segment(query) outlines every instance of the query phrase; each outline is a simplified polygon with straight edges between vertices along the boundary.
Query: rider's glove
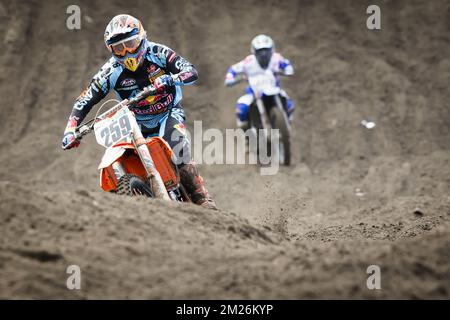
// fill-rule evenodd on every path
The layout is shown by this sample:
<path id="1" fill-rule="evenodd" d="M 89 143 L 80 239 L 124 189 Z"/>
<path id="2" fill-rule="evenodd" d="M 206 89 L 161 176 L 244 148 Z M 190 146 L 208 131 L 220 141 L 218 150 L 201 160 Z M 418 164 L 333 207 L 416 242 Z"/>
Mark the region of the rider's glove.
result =
<path id="1" fill-rule="evenodd" d="M 75 139 L 75 133 L 71 131 L 64 133 L 64 135 L 62 141 L 62 148 L 65 150 L 78 147 L 80 145 L 80 141 Z"/>
<path id="2" fill-rule="evenodd" d="M 155 79 L 154 84 L 155 88 L 160 91 L 166 88 L 174 85 L 174 81 L 172 77 L 169 75 L 163 75 Z"/>

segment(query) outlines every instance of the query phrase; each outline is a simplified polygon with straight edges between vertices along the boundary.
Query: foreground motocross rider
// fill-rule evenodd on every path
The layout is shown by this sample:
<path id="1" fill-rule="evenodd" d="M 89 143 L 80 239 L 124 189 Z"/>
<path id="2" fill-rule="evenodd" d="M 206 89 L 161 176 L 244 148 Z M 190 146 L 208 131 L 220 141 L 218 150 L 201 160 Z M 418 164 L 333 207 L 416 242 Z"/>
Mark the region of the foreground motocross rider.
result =
<path id="1" fill-rule="evenodd" d="M 70 149 L 79 145 L 74 133 L 76 128 L 86 116 L 92 108 L 96 104 L 106 96 L 110 90 L 114 90 L 119 100 L 132 98 L 145 87 L 152 84 L 158 89 L 158 94 L 147 98 L 131 109 L 135 114 L 144 137 L 158 135 L 168 142 L 172 149 L 180 143 L 183 147 L 179 156 L 184 160 L 178 165 L 181 182 L 194 203 L 216 210 L 216 205 L 209 195 L 202 178 L 199 174 L 195 163 L 191 161 L 190 150 L 190 143 L 185 134 L 185 117 L 181 102 L 182 94 L 180 86 L 193 84 L 198 77 L 195 67 L 189 62 L 166 46 L 148 41 L 146 33 L 139 20 L 129 15 L 123 14 L 114 17 L 106 27 L 104 38 L 105 43 L 112 56 L 92 79 L 89 85 L 76 100 L 66 128 L 62 142 L 62 149 Z M 172 138 L 173 130 L 177 130 L 182 134 L 176 134 L 177 139 Z"/>
<path id="2" fill-rule="evenodd" d="M 280 54 L 274 51 L 274 42 L 268 35 L 258 35 L 251 41 L 251 50 L 252 54 L 248 56 L 243 60 L 229 67 L 226 75 L 225 86 L 231 86 L 239 82 L 243 76 L 262 74 L 268 69 L 272 71 L 277 79 L 277 84 L 279 87 L 280 83 L 278 76 L 280 74 L 290 76 L 294 74 L 294 70 L 289 61 Z M 247 87 L 244 95 L 239 98 L 236 105 L 237 126 L 244 130 L 248 129 L 249 109 L 250 105 L 254 102 L 254 96 L 251 88 Z M 288 116 L 289 122 L 291 122 L 294 108 L 292 101 L 284 90 L 281 90 L 281 95 L 286 112 Z"/>

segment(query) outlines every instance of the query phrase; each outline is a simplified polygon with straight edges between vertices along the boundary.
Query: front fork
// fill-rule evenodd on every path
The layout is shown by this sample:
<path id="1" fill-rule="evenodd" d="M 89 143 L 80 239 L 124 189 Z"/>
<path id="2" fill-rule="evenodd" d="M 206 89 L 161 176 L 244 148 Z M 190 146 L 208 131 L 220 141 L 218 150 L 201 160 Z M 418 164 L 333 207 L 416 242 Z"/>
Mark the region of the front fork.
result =
<path id="1" fill-rule="evenodd" d="M 132 129 L 131 139 L 136 151 L 147 174 L 147 178 L 149 182 L 155 197 L 158 198 L 170 201 L 171 200 L 168 194 L 163 181 L 159 173 L 156 168 L 146 143 L 146 140 L 143 136 L 139 126 L 133 116 L 134 121 L 131 121 Z"/>
<path id="2" fill-rule="evenodd" d="M 259 112 L 262 126 L 262 129 L 267 129 L 268 131 L 271 127 L 268 115 L 266 112 L 266 110 L 263 101 L 261 97 L 258 97 L 256 100 L 256 104 Z"/>
<path id="3" fill-rule="evenodd" d="M 263 129 L 267 129 L 268 132 L 272 127 L 272 126 L 270 122 L 269 116 L 266 111 L 264 104 L 264 103 L 261 97 L 256 98 L 256 103 L 259 113 L 260 113 L 261 121 Z M 288 128 L 289 129 L 290 129 L 290 125 L 286 112 L 283 107 L 283 103 L 282 102 L 279 94 L 278 94 L 274 96 L 276 107 L 279 108 L 284 117 L 284 119 Z"/>
<path id="4" fill-rule="evenodd" d="M 287 110 L 284 109 L 284 106 L 279 94 L 275 96 L 275 101 L 278 108 L 280 109 L 281 113 L 282 114 L 285 121 L 287 127 L 290 132 L 290 124 L 287 113 Z M 287 104 L 287 101 L 286 102 Z"/>
<path id="5" fill-rule="evenodd" d="M 150 183 L 153 192 L 156 198 L 160 198 L 166 200 L 171 200 L 168 194 L 163 181 L 159 173 L 156 169 L 145 140 L 141 133 L 141 137 L 135 138 L 133 135 L 133 143 L 140 159 L 147 173 L 147 177 Z"/>
<path id="6" fill-rule="evenodd" d="M 121 163 L 117 161 L 112 164 L 112 168 L 115 176 L 116 177 L 118 181 L 119 180 L 126 174 L 126 172 Z"/>

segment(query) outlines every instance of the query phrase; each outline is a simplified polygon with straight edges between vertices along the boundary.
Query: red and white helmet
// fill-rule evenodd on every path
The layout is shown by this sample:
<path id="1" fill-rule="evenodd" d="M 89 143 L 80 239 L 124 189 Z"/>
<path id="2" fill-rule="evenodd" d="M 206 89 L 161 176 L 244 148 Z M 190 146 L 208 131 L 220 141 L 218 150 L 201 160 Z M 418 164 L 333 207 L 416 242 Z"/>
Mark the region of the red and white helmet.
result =
<path id="1" fill-rule="evenodd" d="M 135 71 L 141 62 L 147 49 L 146 32 L 138 19 L 126 14 L 122 14 L 114 17 L 107 26 L 104 35 L 105 44 L 117 61 L 126 68 L 132 71 Z"/>

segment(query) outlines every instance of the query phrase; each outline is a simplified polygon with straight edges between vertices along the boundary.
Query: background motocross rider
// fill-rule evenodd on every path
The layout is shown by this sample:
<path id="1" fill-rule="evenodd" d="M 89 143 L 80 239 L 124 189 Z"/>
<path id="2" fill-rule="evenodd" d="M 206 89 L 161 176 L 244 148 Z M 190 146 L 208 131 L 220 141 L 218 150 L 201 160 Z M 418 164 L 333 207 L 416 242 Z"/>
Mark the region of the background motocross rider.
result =
<path id="1" fill-rule="evenodd" d="M 228 69 L 225 80 L 225 85 L 230 86 L 234 85 L 247 76 L 252 75 L 263 74 L 267 69 L 272 71 L 277 81 L 277 86 L 280 86 L 279 74 L 290 76 L 294 74 L 294 69 L 290 62 L 274 50 L 274 43 L 270 36 L 264 35 L 258 35 L 251 41 L 251 50 L 252 54 L 248 56 L 243 60 L 233 65 Z M 236 108 L 237 126 L 244 130 L 248 129 L 249 111 L 249 107 L 255 100 L 253 92 L 251 88 L 247 87 L 244 95 L 239 98 L 236 104 Z M 292 120 L 292 115 L 294 108 L 293 103 L 285 91 L 281 89 L 281 96 L 284 107 L 290 123 Z"/>
<path id="2" fill-rule="evenodd" d="M 181 182 L 194 203 L 210 208 L 216 209 L 215 204 L 205 187 L 196 165 L 191 159 L 190 150 L 190 143 L 185 134 L 185 117 L 181 101 L 182 97 L 181 86 L 193 84 L 199 78 L 195 66 L 166 46 L 149 41 L 140 21 L 130 15 L 122 14 L 113 18 L 106 27 L 104 38 L 105 43 L 112 56 L 92 79 L 89 85 L 75 101 L 62 141 L 62 149 L 68 149 L 79 146 L 79 141 L 75 139 L 75 130 L 92 108 L 96 104 L 106 96 L 110 90 L 114 90 L 119 100 L 132 98 L 145 87 L 152 84 L 158 89 L 158 94 L 149 97 L 131 109 L 135 114 L 144 137 L 159 135 L 173 148 L 177 145 L 180 150 L 177 160 Z"/>

